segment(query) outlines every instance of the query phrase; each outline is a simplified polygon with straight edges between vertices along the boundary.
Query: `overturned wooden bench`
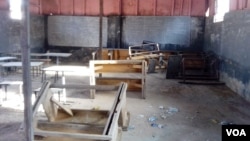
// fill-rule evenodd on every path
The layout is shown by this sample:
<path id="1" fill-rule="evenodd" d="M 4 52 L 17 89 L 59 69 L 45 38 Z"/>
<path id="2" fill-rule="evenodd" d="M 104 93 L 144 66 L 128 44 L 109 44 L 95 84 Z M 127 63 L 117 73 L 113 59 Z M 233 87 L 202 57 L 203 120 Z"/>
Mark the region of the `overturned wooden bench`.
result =
<path id="1" fill-rule="evenodd" d="M 43 84 L 39 92 L 39 96 L 35 102 L 33 108 L 33 115 L 34 121 L 33 125 L 35 140 L 43 141 L 60 140 L 78 141 L 79 140 L 99 140 L 104 141 L 108 140 L 113 141 L 120 141 L 122 132 L 122 128 L 127 129 L 129 122 L 129 115 L 126 108 L 126 97 L 127 83 L 121 83 L 117 86 L 107 86 L 109 87 L 101 86 L 94 86 L 73 84 L 67 85 L 62 85 L 52 84 L 48 81 L 43 83 Z M 64 105 L 53 98 L 50 88 L 60 88 L 85 89 L 107 90 L 110 91 L 112 90 L 116 92 L 112 107 L 108 111 L 98 110 L 94 110 L 80 109 L 72 109 L 66 105 Z M 43 106 L 48 120 L 42 120 L 37 117 L 37 110 L 42 103 Z"/>
<path id="2" fill-rule="evenodd" d="M 121 82 L 126 82 L 128 85 L 128 91 L 139 91 L 141 92 L 141 96 L 144 100 L 145 98 L 145 92 L 146 72 L 146 68 L 147 64 L 145 60 L 91 60 L 89 66 L 90 64 L 90 73 L 91 71 L 90 78 L 90 85 L 116 85 L 120 83 Z M 92 98 L 94 98 L 95 93 L 94 89 L 92 92 L 91 90 Z"/>

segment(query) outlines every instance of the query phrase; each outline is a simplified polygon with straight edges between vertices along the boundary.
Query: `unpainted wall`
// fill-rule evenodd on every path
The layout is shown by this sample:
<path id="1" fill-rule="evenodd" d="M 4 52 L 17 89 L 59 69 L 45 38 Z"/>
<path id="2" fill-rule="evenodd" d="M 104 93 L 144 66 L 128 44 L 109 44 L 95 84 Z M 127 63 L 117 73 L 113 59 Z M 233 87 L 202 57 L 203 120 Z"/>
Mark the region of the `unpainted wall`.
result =
<path id="1" fill-rule="evenodd" d="M 0 43 L 1 41 L 0 48 L 0 52 L 4 53 L 9 52 L 17 52 L 21 50 L 21 47 L 20 42 L 21 42 L 20 38 L 20 33 L 21 25 L 20 21 L 10 19 L 9 14 L 10 13 L 6 12 L 0 11 L 0 19 L 1 17 L 0 26 Z M 30 20 L 30 47 L 32 51 L 39 51 L 43 50 L 44 46 L 45 31 L 44 28 L 44 16 L 31 15 Z"/>
<path id="2" fill-rule="evenodd" d="M 48 19 L 48 44 L 51 46 L 56 46 L 75 47 L 99 47 L 99 26 L 100 24 L 99 17 L 81 16 L 49 16 Z M 107 18 L 103 18 L 102 33 L 103 37 L 102 44 L 105 48 L 107 45 Z"/>
<path id="3" fill-rule="evenodd" d="M 221 63 L 221 69 L 220 67 L 221 75 L 221 79 L 226 82 L 227 86 L 249 101 L 250 101 L 250 64 L 248 61 L 250 58 L 249 54 L 250 54 L 249 46 L 250 42 L 249 38 L 250 34 L 250 11 L 246 11 L 236 11 L 230 12 L 226 14 L 222 23 L 213 23 L 211 18 L 207 19 L 206 23 L 205 38 L 205 47 L 204 45 L 206 51 L 212 51 L 216 53 L 220 57 Z"/>
<path id="4" fill-rule="evenodd" d="M 156 42 L 160 44 L 162 50 L 176 50 L 199 51 L 202 49 L 203 41 L 204 29 L 204 25 L 205 19 L 201 17 L 177 16 L 163 16 L 159 17 L 151 16 L 128 16 L 124 17 L 116 16 L 111 16 L 103 18 L 103 29 L 102 36 L 103 34 L 102 46 L 110 48 L 128 48 L 129 45 L 137 45 L 141 44 L 144 40 Z M 78 17 L 70 16 L 49 16 L 48 21 L 48 42 L 50 46 L 77 47 L 99 47 L 99 17 L 77 16 Z"/>

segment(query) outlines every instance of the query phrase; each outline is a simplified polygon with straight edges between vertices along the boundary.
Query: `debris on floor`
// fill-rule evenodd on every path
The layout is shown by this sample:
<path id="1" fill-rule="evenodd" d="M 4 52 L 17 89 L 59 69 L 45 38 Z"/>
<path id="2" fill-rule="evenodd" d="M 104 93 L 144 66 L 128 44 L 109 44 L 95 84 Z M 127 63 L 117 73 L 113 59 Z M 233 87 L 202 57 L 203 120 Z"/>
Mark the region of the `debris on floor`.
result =
<path id="1" fill-rule="evenodd" d="M 153 122 L 157 120 L 157 117 L 153 116 L 149 117 L 148 121 L 149 119 L 149 122 Z"/>

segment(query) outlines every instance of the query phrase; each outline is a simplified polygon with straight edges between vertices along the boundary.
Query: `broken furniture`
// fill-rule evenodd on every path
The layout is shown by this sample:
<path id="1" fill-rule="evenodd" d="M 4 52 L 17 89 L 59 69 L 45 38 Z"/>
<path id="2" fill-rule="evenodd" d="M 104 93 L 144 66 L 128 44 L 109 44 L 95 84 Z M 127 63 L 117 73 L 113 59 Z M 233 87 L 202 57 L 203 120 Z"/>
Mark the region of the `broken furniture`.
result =
<path id="1" fill-rule="evenodd" d="M 159 44 L 157 43 L 147 43 L 148 42 L 138 45 L 129 46 L 129 59 L 134 60 L 143 60 L 147 61 L 148 67 L 148 73 L 152 73 L 155 72 L 155 68 L 161 68 L 166 65 L 166 63 L 163 59 L 164 55 L 160 52 Z"/>
<path id="2" fill-rule="evenodd" d="M 192 80 L 209 80 L 216 81 L 212 84 L 224 84 L 220 82 L 218 82 L 219 78 L 219 58 L 212 53 L 208 52 L 207 53 L 201 52 L 180 52 L 176 55 L 170 55 L 169 58 L 168 63 L 168 67 L 166 77 L 171 79 L 179 78 L 183 80 L 183 81 L 179 83 L 196 83 L 196 82 L 190 82 Z M 204 84 L 211 84 L 213 83 L 211 82 L 206 83 L 204 82 Z M 203 82 L 198 81 L 197 82 L 198 83 L 203 83 Z M 188 79 L 190 81 L 188 82 L 187 81 Z"/>
<path id="3" fill-rule="evenodd" d="M 145 60 L 91 60 L 89 64 L 90 72 L 91 72 L 90 77 L 90 85 L 116 85 L 120 83 L 120 82 L 124 82 L 128 83 L 128 90 L 133 91 L 140 91 L 141 93 L 141 97 L 145 99 L 145 90 L 146 84 L 145 86 L 146 78 L 146 68 L 147 64 Z M 92 98 L 94 98 L 95 92 L 96 91 L 92 91 Z"/>
<path id="4" fill-rule="evenodd" d="M 208 53 L 199 53 L 187 54 L 183 53 L 185 54 L 181 54 L 182 58 L 181 65 L 181 71 L 183 81 L 184 83 L 187 79 L 200 80 L 214 80 L 218 81 L 219 79 L 219 61 L 217 57 L 212 54 Z"/>
<path id="5" fill-rule="evenodd" d="M 102 48 L 101 57 L 102 55 L 102 60 L 127 60 L 129 56 L 128 53 L 128 49 L 124 49 L 108 48 Z M 98 57 L 100 53 L 99 47 L 95 52 L 92 53 L 93 60 L 97 60 Z"/>
<path id="6" fill-rule="evenodd" d="M 68 85 L 64 85 L 52 84 L 48 81 L 43 83 L 43 84 L 39 92 L 39 96 L 35 102 L 33 108 L 33 116 L 34 120 L 33 125 L 35 140 L 44 141 L 53 141 L 57 140 L 66 141 L 91 141 L 100 140 L 104 141 L 108 140 L 115 141 L 119 141 L 122 133 L 121 128 L 125 130 L 127 129 L 129 122 L 129 115 L 126 108 L 126 97 L 127 83 L 121 83 L 116 86 L 103 86 L 98 85 L 94 86 L 74 84 Z M 90 110 L 83 107 L 80 109 L 71 109 L 68 105 L 64 105 L 54 99 L 50 88 L 61 88 L 84 89 L 94 89 L 104 91 L 115 91 L 115 98 L 112 106 L 107 111 L 95 109 Z M 47 119 L 45 120 L 40 119 L 37 115 L 38 109 L 42 103 Z"/>

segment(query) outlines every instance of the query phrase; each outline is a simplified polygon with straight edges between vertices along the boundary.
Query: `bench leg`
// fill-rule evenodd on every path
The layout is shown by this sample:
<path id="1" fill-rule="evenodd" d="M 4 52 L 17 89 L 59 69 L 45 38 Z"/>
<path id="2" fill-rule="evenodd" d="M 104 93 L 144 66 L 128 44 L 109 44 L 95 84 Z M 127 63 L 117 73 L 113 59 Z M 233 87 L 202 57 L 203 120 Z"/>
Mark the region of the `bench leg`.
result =
<path id="1" fill-rule="evenodd" d="M 4 85 L 5 91 L 5 96 L 4 101 L 8 100 L 7 99 L 7 85 Z"/>

